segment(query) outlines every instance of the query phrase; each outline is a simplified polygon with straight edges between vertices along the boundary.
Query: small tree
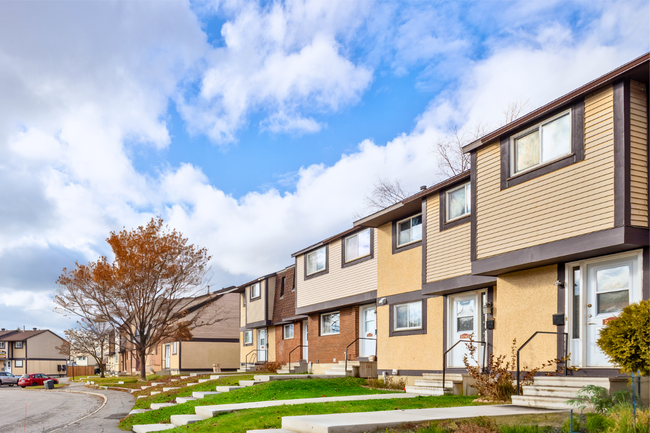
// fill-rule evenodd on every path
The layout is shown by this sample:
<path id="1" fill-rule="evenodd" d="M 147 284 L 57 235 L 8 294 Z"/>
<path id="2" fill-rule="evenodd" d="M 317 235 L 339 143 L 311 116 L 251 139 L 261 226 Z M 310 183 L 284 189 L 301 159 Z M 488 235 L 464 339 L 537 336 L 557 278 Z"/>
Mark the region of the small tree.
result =
<path id="1" fill-rule="evenodd" d="M 600 348 L 610 359 L 613 363 L 617 364 L 623 373 L 635 373 L 640 371 L 642 375 L 650 375 L 650 300 L 645 300 L 625 307 L 618 318 L 610 322 L 602 329 L 597 343 Z"/>
<path id="2" fill-rule="evenodd" d="M 66 343 L 60 347 L 57 347 L 61 353 L 73 356 L 78 356 L 82 355 L 92 357 L 100 369 L 100 374 L 103 378 L 105 374 L 105 366 L 103 363 L 104 354 L 108 353 L 109 337 L 112 329 L 108 322 L 94 322 L 83 317 L 78 323 L 78 327 L 64 331 L 67 339 Z"/>
<path id="3" fill-rule="evenodd" d="M 96 323 L 108 323 L 126 339 L 139 358 L 141 379 L 146 380 L 146 355 L 157 345 L 167 339 L 187 339 L 193 328 L 215 323 L 223 318 L 218 313 L 206 318 L 200 316 L 200 310 L 207 302 L 197 302 L 195 296 L 205 290 L 203 283 L 208 271 L 209 256 L 206 249 L 194 246 L 178 232 L 163 226 L 163 219 L 153 219 L 146 225 L 130 231 L 112 232 L 107 240 L 115 256 L 115 260 L 110 263 L 105 256 L 84 266 L 76 262 L 74 270 L 65 269 L 57 281 L 59 288 L 54 300 L 60 312 L 81 317 Z M 186 318 L 190 311 L 194 313 L 190 323 Z"/>

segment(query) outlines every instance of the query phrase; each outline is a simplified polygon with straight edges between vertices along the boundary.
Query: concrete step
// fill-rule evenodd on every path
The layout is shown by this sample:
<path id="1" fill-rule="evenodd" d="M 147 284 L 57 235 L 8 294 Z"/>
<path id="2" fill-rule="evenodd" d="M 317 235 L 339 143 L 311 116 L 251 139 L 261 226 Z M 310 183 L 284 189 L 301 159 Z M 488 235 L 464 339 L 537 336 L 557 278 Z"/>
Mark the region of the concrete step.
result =
<path id="1" fill-rule="evenodd" d="M 571 387 L 565 387 L 543 386 L 531 385 L 533 386 L 523 386 L 523 395 L 530 396 L 539 396 L 560 397 L 569 399 L 576 398 L 581 388 Z"/>
<path id="2" fill-rule="evenodd" d="M 446 389 L 441 387 L 434 387 L 412 386 L 405 386 L 406 393 L 409 393 L 423 395 L 440 396 L 445 395 L 449 395 L 453 394 L 453 390 L 450 388 Z"/>
<path id="3" fill-rule="evenodd" d="M 177 426 L 183 426 L 195 423 L 205 419 L 197 415 L 172 415 L 170 418 L 171 423 Z"/>
<path id="4" fill-rule="evenodd" d="M 421 379 L 417 379 L 413 381 L 415 386 L 426 387 L 443 387 L 443 386 L 442 380 Z M 445 380 L 445 385 L 444 387 L 449 388 L 453 388 L 454 384 L 454 382 L 453 381 Z"/>
<path id="5" fill-rule="evenodd" d="M 199 399 L 201 399 L 209 395 L 214 395 L 221 394 L 221 392 L 213 392 L 202 391 L 198 392 L 193 392 L 192 397 Z"/>
<path id="6" fill-rule="evenodd" d="M 161 409 L 161 408 L 174 406 L 178 403 L 152 403 L 150 406 L 152 410 L 154 410 Z"/>
<path id="7" fill-rule="evenodd" d="M 150 394 L 151 396 L 156 395 L 161 393 L 163 391 L 151 391 Z"/>
<path id="8" fill-rule="evenodd" d="M 144 390 L 151 387 L 153 386 L 141 386 L 141 389 Z"/>
<path id="9" fill-rule="evenodd" d="M 534 385 L 543 386 L 549 386 L 572 387 L 580 388 L 586 385 L 595 385 L 603 387 L 609 391 L 612 385 L 621 382 L 627 384 L 628 377 L 588 377 L 554 376 L 534 376 Z"/>
<path id="10" fill-rule="evenodd" d="M 180 376 L 180 379 L 188 379 L 192 376 L 189 375 L 185 375 L 187 376 Z"/>
<path id="11" fill-rule="evenodd" d="M 243 388 L 242 386 L 217 386 L 216 389 L 216 391 L 221 392 L 227 392 L 238 389 Z"/>
<path id="12" fill-rule="evenodd" d="M 331 376 L 346 376 L 346 375 L 345 371 L 341 371 L 335 370 L 337 371 L 331 370 L 327 370 L 325 373 L 326 375 Z"/>
<path id="13" fill-rule="evenodd" d="M 199 383 L 204 383 L 209 381 L 212 379 L 198 379 L 198 383 L 201 384 Z"/>
<path id="14" fill-rule="evenodd" d="M 158 386 L 163 384 L 164 383 L 157 382 L 153 382 L 149 384 L 152 386 Z"/>
<path id="15" fill-rule="evenodd" d="M 463 382 L 463 374 L 459 373 L 449 373 L 445 375 L 445 381 L 459 382 Z M 423 379 L 428 380 L 438 380 L 442 381 L 442 373 L 423 373 L 422 375 Z"/>
<path id="16" fill-rule="evenodd" d="M 239 383 L 241 387 L 246 387 L 253 386 L 264 382 L 260 381 L 250 380 L 240 380 Z"/>
<path id="17" fill-rule="evenodd" d="M 144 413 L 149 411 L 152 409 L 132 409 L 129 413 L 129 415 Z"/>
<path id="18" fill-rule="evenodd" d="M 165 392 L 176 389 L 179 389 L 179 387 L 163 387 L 163 392 Z"/>
<path id="19" fill-rule="evenodd" d="M 276 373 L 281 374 L 289 374 L 292 372 L 287 369 L 280 369 L 276 371 L 278 372 Z M 253 431 L 252 429 L 251 431 Z"/>
<path id="20" fill-rule="evenodd" d="M 199 376 L 201 374 L 199 373 L 190 373 L 190 376 L 195 377 L 195 376 Z"/>
<path id="21" fill-rule="evenodd" d="M 185 396 L 187 397 L 178 397 L 176 398 L 176 402 L 179 404 L 188 403 L 186 402 L 198 400 L 197 398 L 193 397 L 189 397 Z"/>
<path id="22" fill-rule="evenodd" d="M 512 395 L 512 405 L 517 406 L 534 408 L 553 409 L 572 409 L 576 410 L 578 406 L 569 405 L 567 402 L 567 398 L 560 397 L 538 396 L 531 396 L 519 395 L 521 396 Z M 591 409 L 588 405 L 587 410 Z"/>
<path id="23" fill-rule="evenodd" d="M 142 425 L 134 425 L 131 431 L 138 433 L 144 433 L 155 432 L 173 429 L 178 426 L 171 424 L 144 424 Z"/>
<path id="24" fill-rule="evenodd" d="M 255 430 L 248 430 L 247 433 L 295 433 L 297 432 L 293 430 L 279 429 L 257 429 Z"/>

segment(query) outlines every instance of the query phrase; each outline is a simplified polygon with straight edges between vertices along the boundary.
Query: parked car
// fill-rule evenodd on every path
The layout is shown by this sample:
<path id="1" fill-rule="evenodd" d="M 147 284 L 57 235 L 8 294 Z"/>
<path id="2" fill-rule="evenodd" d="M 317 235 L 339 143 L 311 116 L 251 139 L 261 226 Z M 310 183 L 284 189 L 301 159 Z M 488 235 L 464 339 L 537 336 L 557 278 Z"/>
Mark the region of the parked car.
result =
<path id="1" fill-rule="evenodd" d="M 20 378 L 19 376 L 16 376 L 11 373 L 7 372 L 0 372 L 0 386 L 4 385 L 13 386 L 17 384 Z"/>
<path id="2" fill-rule="evenodd" d="M 43 374 L 23 374 L 20 378 L 17 384 L 23 388 L 28 386 L 32 386 L 43 385 L 44 381 L 49 380 L 53 380 L 54 384 L 58 384 L 59 383 L 57 379 L 48 376 Z"/>

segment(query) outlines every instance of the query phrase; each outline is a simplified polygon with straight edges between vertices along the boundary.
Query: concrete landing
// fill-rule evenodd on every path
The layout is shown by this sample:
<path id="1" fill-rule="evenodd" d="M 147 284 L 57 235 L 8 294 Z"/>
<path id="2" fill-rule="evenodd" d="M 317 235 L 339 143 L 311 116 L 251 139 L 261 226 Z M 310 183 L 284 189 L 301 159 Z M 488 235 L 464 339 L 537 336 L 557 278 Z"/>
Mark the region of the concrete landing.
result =
<path id="1" fill-rule="evenodd" d="M 538 414 L 558 412 L 540 409 L 525 408 L 509 405 L 487 405 L 485 406 L 469 406 L 446 408 L 418 409 L 385 411 L 305 416 L 283 417 L 282 422 L 282 428 L 291 431 L 298 432 L 307 431 L 315 433 L 360 433 L 370 430 L 378 430 L 397 427 L 405 423 L 417 423 L 435 420 L 470 418 L 482 416 L 489 417 L 511 415 Z"/>
<path id="2" fill-rule="evenodd" d="M 180 404 L 189 402 L 190 401 L 194 401 L 198 399 L 194 397 L 189 397 L 185 396 L 187 397 L 178 397 L 176 398 L 176 402 Z"/>
<path id="3" fill-rule="evenodd" d="M 175 403 L 152 403 L 149 407 L 153 410 L 161 409 L 161 408 L 174 406 L 177 404 Z"/>
<path id="4" fill-rule="evenodd" d="M 220 413 L 232 412 L 239 410 L 287 405 L 291 405 L 315 403 L 350 401 L 377 400 L 403 398 L 413 398 L 418 396 L 414 394 L 396 393 L 394 394 L 378 394 L 366 395 L 344 396 L 300 399 L 285 400 L 263 401 L 258 402 L 242 403 L 216 405 L 196 406 L 195 409 L 196 414 L 206 419 L 215 416 Z"/>
<path id="5" fill-rule="evenodd" d="M 177 426 L 182 426 L 205 420 L 203 418 L 197 415 L 172 415 L 170 418 L 171 423 Z"/>
<path id="6" fill-rule="evenodd" d="M 221 392 L 213 392 L 201 391 L 197 391 L 199 392 L 194 392 L 192 393 L 192 397 L 199 399 L 203 398 L 209 395 L 214 395 L 221 394 Z"/>
<path id="7" fill-rule="evenodd" d="M 134 425 L 132 431 L 138 433 L 143 433 L 163 431 L 172 429 L 176 427 L 174 424 L 144 424 L 142 425 Z"/>

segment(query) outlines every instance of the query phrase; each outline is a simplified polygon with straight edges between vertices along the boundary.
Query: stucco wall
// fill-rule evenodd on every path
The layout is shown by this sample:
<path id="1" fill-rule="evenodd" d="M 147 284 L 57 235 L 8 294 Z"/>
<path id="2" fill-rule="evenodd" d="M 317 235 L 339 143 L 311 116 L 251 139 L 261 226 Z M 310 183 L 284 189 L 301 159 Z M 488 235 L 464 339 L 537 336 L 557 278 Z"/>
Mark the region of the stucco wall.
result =
<path id="1" fill-rule="evenodd" d="M 495 355 L 510 355 L 513 339 L 515 339 L 519 348 L 535 331 L 547 331 L 556 332 L 557 328 L 552 323 L 552 315 L 557 313 L 557 288 L 554 284 L 557 279 L 557 265 L 543 267 L 501 275 L 497 279 L 494 304 L 495 329 L 493 335 L 494 351 Z M 557 337 L 553 335 L 538 335 L 521 353 L 521 366 L 536 367 L 546 361 L 557 357 Z"/>
<path id="2" fill-rule="evenodd" d="M 240 362 L 245 364 L 246 360 L 246 356 L 253 350 L 257 349 L 257 332 L 253 328 L 252 333 L 252 345 L 244 345 L 244 331 L 240 332 L 240 338 L 239 342 L 240 348 Z M 255 358 L 250 358 L 255 355 L 250 355 L 249 360 Z"/>
<path id="3" fill-rule="evenodd" d="M 387 223 L 377 229 L 376 232 L 378 240 L 377 262 L 377 295 L 378 297 L 410 292 L 420 290 L 422 282 L 421 270 L 422 268 L 422 247 L 420 246 L 399 252 L 400 253 L 392 254 L 392 223 Z"/>

